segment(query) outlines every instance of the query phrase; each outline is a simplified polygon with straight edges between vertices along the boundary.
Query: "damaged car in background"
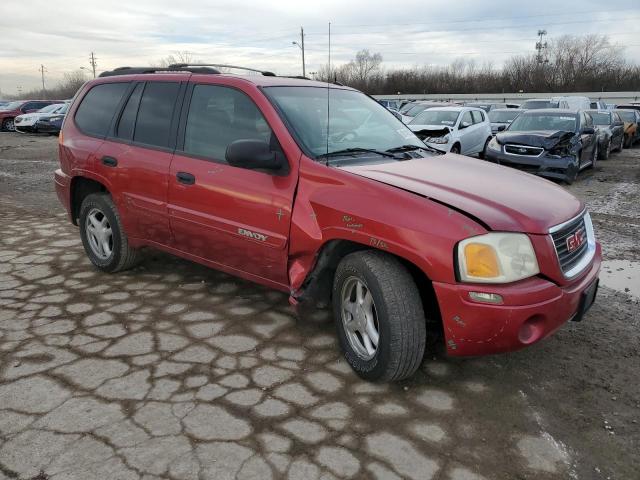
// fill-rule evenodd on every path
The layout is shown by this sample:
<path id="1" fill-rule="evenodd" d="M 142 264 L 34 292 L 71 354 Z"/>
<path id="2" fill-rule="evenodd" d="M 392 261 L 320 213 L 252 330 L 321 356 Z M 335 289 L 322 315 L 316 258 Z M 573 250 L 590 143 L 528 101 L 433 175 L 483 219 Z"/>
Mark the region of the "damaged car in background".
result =
<path id="1" fill-rule="evenodd" d="M 516 168 L 548 178 L 573 183 L 582 169 L 595 167 L 598 156 L 598 144 L 592 117 L 581 111 L 554 109 L 542 109 L 523 112 L 511 124 L 506 130 L 497 134 L 488 144 L 485 153 L 485 159 Z"/>
<path id="2" fill-rule="evenodd" d="M 486 145 L 492 137 L 491 126 L 486 112 L 479 108 L 475 108 L 454 106 L 455 107 L 430 108 L 417 115 L 407 126 L 427 145 L 437 150 L 466 155 L 478 154 L 482 156 Z"/>
<path id="3" fill-rule="evenodd" d="M 623 122 L 624 134 L 624 148 L 630 148 L 640 137 L 640 129 L 638 126 L 640 123 L 640 114 L 634 110 L 628 109 L 616 109 L 615 111 L 620 117 Z"/>
<path id="4" fill-rule="evenodd" d="M 586 112 L 592 117 L 596 131 L 598 141 L 599 159 L 606 160 L 612 151 L 622 151 L 624 142 L 624 124 L 618 113 L 609 111 L 601 111 L 591 110 Z"/>

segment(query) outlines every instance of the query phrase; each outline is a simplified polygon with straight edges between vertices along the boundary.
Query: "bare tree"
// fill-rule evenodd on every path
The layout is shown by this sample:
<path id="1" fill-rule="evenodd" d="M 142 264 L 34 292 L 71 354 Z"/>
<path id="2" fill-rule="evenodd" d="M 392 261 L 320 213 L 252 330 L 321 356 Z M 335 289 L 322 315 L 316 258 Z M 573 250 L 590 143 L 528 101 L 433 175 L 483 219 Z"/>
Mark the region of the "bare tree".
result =
<path id="1" fill-rule="evenodd" d="M 169 66 L 169 65 L 182 63 L 186 64 L 201 63 L 200 60 L 196 59 L 193 53 L 188 51 L 175 51 L 170 54 L 156 62 L 154 66 L 165 68 Z"/>

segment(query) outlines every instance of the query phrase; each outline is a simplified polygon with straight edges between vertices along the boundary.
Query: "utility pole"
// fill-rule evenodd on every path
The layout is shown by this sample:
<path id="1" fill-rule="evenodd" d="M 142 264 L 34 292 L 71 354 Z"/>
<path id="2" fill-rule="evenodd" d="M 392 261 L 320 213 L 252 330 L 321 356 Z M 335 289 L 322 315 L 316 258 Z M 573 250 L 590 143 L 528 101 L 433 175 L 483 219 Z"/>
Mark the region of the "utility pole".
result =
<path id="1" fill-rule="evenodd" d="M 46 70 L 45 66 L 41 64 L 41 66 L 39 70 L 41 73 L 42 83 L 42 87 L 43 95 L 46 94 L 45 82 L 45 78 L 44 75 L 47 70 Z"/>
<path id="2" fill-rule="evenodd" d="M 305 38 L 303 27 L 301 27 L 301 34 L 302 54 L 302 63 L 303 77 L 306 77 L 305 56 L 305 41 L 304 36 Z"/>
<path id="3" fill-rule="evenodd" d="M 306 77 L 305 55 L 304 36 L 305 38 L 303 27 L 301 27 L 301 38 L 300 42 L 294 41 L 292 43 L 293 45 L 297 45 L 301 50 L 302 54 L 302 67 L 303 77 Z"/>
<path id="4" fill-rule="evenodd" d="M 91 52 L 90 57 L 90 64 L 92 68 L 93 76 L 94 80 L 96 77 L 96 73 L 97 59 L 94 55 L 94 52 Z"/>
<path id="5" fill-rule="evenodd" d="M 546 57 L 546 52 L 548 45 L 547 41 L 543 43 L 543 37 L 548 34 L 546 30 L 538 30 L 539 41 L 536 43 L 536 47 L 537 52 L 536 59 L 538 64 L 541 65 L 544 63 L 548 63 L 548 59 Z"/>

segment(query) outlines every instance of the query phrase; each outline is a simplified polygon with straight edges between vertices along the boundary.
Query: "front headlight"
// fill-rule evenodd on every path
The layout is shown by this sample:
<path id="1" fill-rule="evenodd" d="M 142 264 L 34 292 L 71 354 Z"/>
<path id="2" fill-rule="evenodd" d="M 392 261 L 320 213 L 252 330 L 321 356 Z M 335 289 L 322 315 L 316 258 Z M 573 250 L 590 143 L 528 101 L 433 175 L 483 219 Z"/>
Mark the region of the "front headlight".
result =
<path id="1" fill-rule="evenodd" d="M 501 146 L 498 142 L 496 138 L 492 138 L 488 145 L 488 149 L 490 149 L 496 151 L 501 151 Z"/>
<path id="2" fill-rule="evenodd" d="M 460 281 L 483 283 L 509 283 L 539 274 L 539 268 L 533 247 L 528 236 L 521 233 L 507 233 L 493 232 L 484 235 L 468 238 L 460 242 L 457 247 L 458 271 Z"/>
<path id="3" fill-rule="evenodd" d="M 444 136 L 440 137 L 429 137 L 425 139 L 425 142 L 430 143 L 440 144 L 444 144 L 448 143 L 450 138 L 448 134 Z"/>

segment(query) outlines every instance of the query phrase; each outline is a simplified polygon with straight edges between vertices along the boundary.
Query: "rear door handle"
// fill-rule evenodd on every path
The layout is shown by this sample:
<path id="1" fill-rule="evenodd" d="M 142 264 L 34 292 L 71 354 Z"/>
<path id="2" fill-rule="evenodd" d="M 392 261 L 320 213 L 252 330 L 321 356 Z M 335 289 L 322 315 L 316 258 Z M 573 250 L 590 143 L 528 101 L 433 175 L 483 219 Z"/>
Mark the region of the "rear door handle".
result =
<path id="1" fill-rule="evenodd" d="M 191 174 L 186 172 L 178 172 L 176 176 L 178 181 L 179 182 L 186 185 L 191 185 L 195 184 L 195 179 L 194 175 Z"/>
<path id="2" fill-rule="evenodd" d="M 113 167 L 116 167 L 118 163 L 117 159 L 113 157 L 108 156 L 105 156 L 101 158 L 102 162 L 105 166 Z"/>

